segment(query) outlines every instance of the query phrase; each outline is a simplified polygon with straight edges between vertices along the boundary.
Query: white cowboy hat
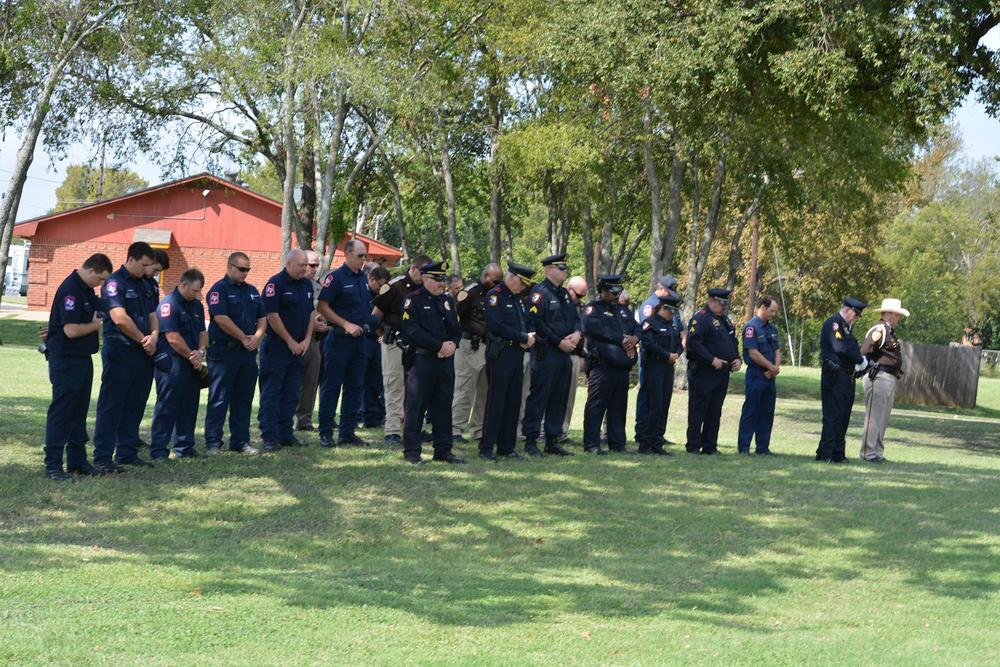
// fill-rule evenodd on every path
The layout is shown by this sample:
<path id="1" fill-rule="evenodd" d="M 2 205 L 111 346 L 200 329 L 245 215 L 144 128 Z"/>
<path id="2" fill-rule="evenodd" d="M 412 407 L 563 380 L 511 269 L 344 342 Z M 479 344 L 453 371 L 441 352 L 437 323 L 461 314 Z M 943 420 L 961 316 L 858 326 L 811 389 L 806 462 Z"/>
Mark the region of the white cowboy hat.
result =
<path id="1" fill-rule="evenodd" d="M 905 317 L 909 317 L 910 313 L 907 309 L 902 307 L 901 300 L 892 298 L 884 298 L 879 309 L 880 313 L 888 312 L 900 314 Z"/>

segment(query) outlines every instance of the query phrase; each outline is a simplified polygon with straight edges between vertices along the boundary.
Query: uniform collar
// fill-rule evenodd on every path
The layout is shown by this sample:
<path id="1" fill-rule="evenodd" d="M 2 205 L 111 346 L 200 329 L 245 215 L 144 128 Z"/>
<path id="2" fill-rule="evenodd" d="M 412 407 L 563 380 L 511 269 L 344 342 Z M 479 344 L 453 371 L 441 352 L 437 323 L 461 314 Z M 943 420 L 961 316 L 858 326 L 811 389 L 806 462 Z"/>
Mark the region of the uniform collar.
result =
<path id="1" fill-rule="evenodd" d="M 76 282 L 83 291 L 88 291 L 93 293 L 93 288 L 89 287 L 80 276 L 77 270 L 73 270 L 72 274 L 75 278 Z"/>

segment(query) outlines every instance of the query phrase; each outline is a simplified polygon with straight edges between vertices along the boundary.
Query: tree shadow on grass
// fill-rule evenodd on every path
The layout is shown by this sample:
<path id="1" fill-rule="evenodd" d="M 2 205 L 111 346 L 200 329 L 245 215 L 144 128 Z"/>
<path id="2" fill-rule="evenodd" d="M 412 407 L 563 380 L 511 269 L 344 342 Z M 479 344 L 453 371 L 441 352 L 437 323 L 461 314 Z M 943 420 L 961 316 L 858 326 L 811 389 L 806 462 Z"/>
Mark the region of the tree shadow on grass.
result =
<path id="1" fill-rule="evenodd" d="M 230 456 L 197 460 L 59 487 L 40 479 L 37 466 L 14 462 L 0 464 L 5 492 L 0 504 L 0 569 L 11 573 L 72 570 L 83 550 L 93 562 L 179 568 L 207 595 L 263 595 L 297 608 L 370 607 L 392 608 L 447 626 L 500 626 L 550 619 L 560 614 L 644 618 L 664 614 L 677 619 L 767 633 L 774 629 L 755 617 L 756 599 L 782 594 L 804 580 L 851 580 L 874 568 L 901 573 L 907 586 L 942 597 L 981 601 L 996 592 L 995 565 L 985 540 L 995 533 L 994 510 L 1000 484 L 994 469 L 934 463 L 895 463 L 890 466 L 828 467 L 796 455 L 752 459 L 678 456 L 668 460 L 633 457 L 549 459 L 529 464 L 408 467 L 400 464 L 398 452 L 384 449 L 325 450 L 309 448 L 256 458 Z M 914 419 L 894 421 L 895 438 L 934 447 L 951 447 L 985 457 L 997 451 L 996 435 L 958 433 L 948 420 Z M 791 406 L 782 412 L 782 420 L 815 420 L 816 410 Z M 13 404 L 27 421 L 36 399 L 19 399 Z M 33 434 L 15 447 L 39 446 Z M 815 554 L 836 555 L 818 562 Z"/>

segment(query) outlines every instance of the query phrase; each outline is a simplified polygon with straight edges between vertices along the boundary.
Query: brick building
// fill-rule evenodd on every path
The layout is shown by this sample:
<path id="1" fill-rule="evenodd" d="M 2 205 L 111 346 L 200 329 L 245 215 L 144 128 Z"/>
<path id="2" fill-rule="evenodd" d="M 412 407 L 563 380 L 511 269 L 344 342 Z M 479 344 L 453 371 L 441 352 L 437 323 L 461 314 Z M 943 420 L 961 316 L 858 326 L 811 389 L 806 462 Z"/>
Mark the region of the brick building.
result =
<path id="1" fill-rule="evenodd" d="M 128 245 L 140 240 L 167 251 L 171 268 L 159 278 L 164 295 L 174 288 L 180 275 L 189 267 L 200 268 L 210 285 L 224 274 L 228 255 L 237 249 L 251 256 L 253 270 L 248 280 L 260 287 L 268 277 L 281 270 L 281 203 L 256 193 L 238 184 L 204 173 L 97 203 L 28 220 L 15 226 L 14 235 L 31 240 L 28 275 L 28 309 L 49 310 L 53 294 L 63 279 L 93 253 L 102 252 L 108 255 L 116 267 L 123 263 Z M 368 245 L 371 259 L 388 267 L 396 265 L 403 255 L 398 249 L 359 235 Z M 342 243 L 350 237 L 345 237 L 338 246 L 332 259 L 332 267 L 343 263 Z"/>

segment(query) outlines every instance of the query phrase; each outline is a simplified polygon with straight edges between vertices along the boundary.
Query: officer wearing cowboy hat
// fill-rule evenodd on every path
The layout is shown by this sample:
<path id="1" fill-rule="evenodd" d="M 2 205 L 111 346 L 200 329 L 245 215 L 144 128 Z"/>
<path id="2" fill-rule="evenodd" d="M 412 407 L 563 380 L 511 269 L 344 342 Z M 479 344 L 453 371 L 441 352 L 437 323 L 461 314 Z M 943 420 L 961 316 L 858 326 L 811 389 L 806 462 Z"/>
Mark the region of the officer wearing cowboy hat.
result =
<path id="1" fill-rule="evenodd" d="M 895 329 L 903 317 L 909 316 L 909 311 L 903 307 L 899 299 L 885 298 L 879 308 L 881 319 L 866 334 L 861 347 L 861 352 L 868 364 L 863 383 L 865 394 L 865 419 L 860 456 L 865 462 L 884 463 L 884 437 L 893 404 L 897 381 L 903 374 L 901 345 L 895 334 Z"/>

